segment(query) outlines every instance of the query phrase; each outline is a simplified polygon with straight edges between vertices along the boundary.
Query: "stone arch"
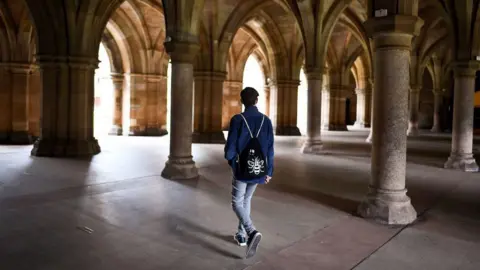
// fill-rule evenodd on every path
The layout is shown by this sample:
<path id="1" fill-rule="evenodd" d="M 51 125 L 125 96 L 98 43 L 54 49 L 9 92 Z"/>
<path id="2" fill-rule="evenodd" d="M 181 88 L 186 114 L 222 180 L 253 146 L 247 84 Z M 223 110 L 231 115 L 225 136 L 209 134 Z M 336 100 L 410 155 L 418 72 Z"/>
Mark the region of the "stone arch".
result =
<path id="1" fill-rule="evenodd" d="M 145 54 L 147 46 L 145 41 L 146 37 L 142 33 L 138 28 L 139 28 L 128 14 L 126 10 L 132 5 L 131 2 L 124 2 L 112 16 L 107 25 L 107 29 L 112 35 L 119 47 L 123 49 L 121 51 L 124 59 L 128 55 L 127 59 L 131 59 L 130 66 L 130 73 L 144 73 L 147 69 L 147 58 Z"/>
<path id="2" fill-rule="evenodd" d="M 284 1 L 278 0 L 248 0 L 246 1 L 241 1 L 230 14 L 220 33 L 219 38 L 219 45 L 225 52 L 230 47 L 236 32 L 249 20 L 251 19 L 251 15 L 259 11 L 272 4 L 279 5 L 284 11 L 293 15 L 291 9 L 286 5 Z"/>
<path id="3" fill-rule="evenodd" d="M 241 105 L 239 101 L 239 94 L 243 86 L 243 76 L 246 63 L 249 56 L 254 55 L 258 61 L 263 70 L 264 78 L 266 79 L 270 77 L 272 72 L 271 63 L 268 59 L 270 54 L 267 51 L 267 46 L 259 35 L 247 25 L 245 25 L 238 30 L 233 41 L 228 54 L 228 60 L 226 64 L 227 76 L 224 85 L 222 128 L 226 129 L 228 128 L 230 118 L 234 113 L 239 113 L 241 109 Z M 237 38 L 239 42 L 236 42 Z"/>
<path id="4" fill-rule="evenodd" d="M 327 15 L 323 20 L 323 30 L 321 35 L 317 35 L 317 41 L 316 39 L 317 44 L 322 44 L 322 40 L 326 44 L 330 44 L 331 36 L 334 31 L 335 27 L 340 19 L 341 16 L 355 0 L 350 0 L 346 1 L 342 1 L 336 2 L 330 6 L 329 11 L 328 9 Z M 327 53 L 328 55 L 328 51 L 329 45 L 325 46 L 320 46 L 319 51 L 320 49 L 320 59 L 326 59 Z"/>
<path id="5" fill-rule="evenodd" d="M 126 52 L 125 44 L 119 45 L 122 41 L 117 41 L 108 29 L 108 24 L 107 28 L 102 37 L 102 43 L 107 51 L 109 56 L 110 64 L 112 72 L 116 73 L 121 74 L 131 71 L 130 64 L 131 58 L 128 52 Z"/>
<path id="6" fill-rule="evenodd" d="M 118 87 L 125 87 L 126 96 L 122 104 L 116 107 L 122 107 L 122 111 L 116 114 L 122 114 L 123 124 L 126 133 L 135 136 L 160 136 L 166 134 L 167 100 L 167 73 L 169 58 L 163 43 L 166 37 L 166 27 L 163 7 L 158 3 L 147 0 L 127 0 L 114 12 L 107 25 L 104 36 L 111 36 L 107 52 L 119 52 L 111 58 L 116 66 L 122 65 L 124 77 L 120 78 L 116 74 L 114 81 Z M 124 79 L 125 84 L 121 84 Z"/>
<path id="7" fill-rule="evenodd" d="M 23 63 L 32 63 L 34 59 L 34 53 L 36 49 L 36 41 L 35 28 L 30 18 L 28 8 L 24 1 L 17 2 L 10 0 L 4 1 L 0 4 L 0 16 L 4 25 L 1 30 L 1 35 L 5 38 L 1 40 L 2 60 L 7 61 Z"/>
<path id="8" fill-rule="evenodd" d="M 102 0 L 77 3 L 70 1 L 64 1 L 60 4 L 45 0 L 25 0 L 29 9 L 33 24 L 36 30 L 36 37 L 38 48 L 38 52 L 42 55 L 67 55 L 74 54 L 81 57 L 96 55 L 100 44 L 102 35 L 106 25 L 112 14 L 118 7 L 123 0 L 106 1 Z M 96 10 L 96 16 L 89 16 L 91 10 Z"/>

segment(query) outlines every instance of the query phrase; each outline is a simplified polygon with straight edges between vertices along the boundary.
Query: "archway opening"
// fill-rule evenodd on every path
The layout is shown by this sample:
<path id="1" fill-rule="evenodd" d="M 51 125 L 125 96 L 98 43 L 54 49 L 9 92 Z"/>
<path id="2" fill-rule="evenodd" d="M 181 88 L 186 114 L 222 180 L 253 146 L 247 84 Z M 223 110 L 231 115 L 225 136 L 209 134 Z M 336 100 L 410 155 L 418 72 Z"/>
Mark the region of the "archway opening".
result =
<path id="1" fill-rule="evenodd" d="M 353 126 L 357 117 L 357 97 L 355 94 L 355 89 L 359 87 L 359 83 L 354 73 L 353 69 L 350 69 L 349 76 L 349 93 L 347 96 L 345 103 L 346 108 L 345 115 L 345 122 L 347 126 Z"/>
<path id="2" fill-rule="evenodd" d="M 420 129 L 431 129 L 433 125 L 434 110 L 434 106 L 433 79 L 428 69 L 425 69 L 423 74 L 422 83 L 422 87 L 420 92 L 419 101 L 419 106 L 418 125 Z"/>
<path id="3" fill-rule="evenodd" d="M 94 100 L 94 137 L 103 137 L 108 135 L 113 125 L 114 111 L 114 88 L 111 76 L 111 61 L 106 49 L 101 42 L 99 50 L 99 60 L 100 62 L 98 68 L 95 73 Z"/>
<path id="4" fill-rule="evenodd" d="M 264 87 L 265 87 L 265 76 L 259 62 L 254 55 L 250 55 L 247 60 L 244 70 L 243 79 L 243 88 L 248 87 L 253 87 L 258 91 L 259 95 L 259 99 L 257 107 L 261 113 L 266 113 L 267 106 L 267 102 L 266 95 Z M 242 106 L 243 110 L 245 108 Z"/>
<path id="5" fill-rule="evenodd" d="M 307 120 L 308 110 L 307 106 L 308 100 L 308 84 L 306 76 L 304 72 L 303 67 L 300 71 L 299 80 L 300 78 L 300 84 L 298 88 L 297 109 L 297 125 L 302 135 L 305 135 L 307 131 Z"/>

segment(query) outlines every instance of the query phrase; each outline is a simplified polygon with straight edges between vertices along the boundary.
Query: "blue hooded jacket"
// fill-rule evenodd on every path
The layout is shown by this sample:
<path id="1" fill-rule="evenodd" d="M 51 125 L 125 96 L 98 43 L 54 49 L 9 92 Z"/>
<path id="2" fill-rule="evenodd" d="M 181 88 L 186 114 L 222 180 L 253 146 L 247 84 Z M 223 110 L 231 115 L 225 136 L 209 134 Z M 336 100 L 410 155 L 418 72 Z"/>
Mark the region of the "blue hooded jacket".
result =
<path id="1" fill-rule="evenodd" d="M 225 147 L 225 157 L 232 169 L 235 176 L 235 160 L 239 154 L 243 151 L 251 137 L 247 127 L 243 119 L 240 115 L 236 115 L 231 118 L 227 141 Z M 261 145 L 263 154 L 267 158 L 268 164 L 267 172 L 268 176 L 273 176 L 274 142 L 273 128 L 271 120 L 266 116 L 261 130 L 258 139 Z M 246 119 L 253 134 L 256 135 L 260 127 L 264 114 L 259 112 L 256 106 L 250 106 L 245 109 L 243 115 Z M 265 178 L 263 177 L 258 179 L 248 180 L 236 179 L 243 182 L 261 184 L 265 183 Z"/>

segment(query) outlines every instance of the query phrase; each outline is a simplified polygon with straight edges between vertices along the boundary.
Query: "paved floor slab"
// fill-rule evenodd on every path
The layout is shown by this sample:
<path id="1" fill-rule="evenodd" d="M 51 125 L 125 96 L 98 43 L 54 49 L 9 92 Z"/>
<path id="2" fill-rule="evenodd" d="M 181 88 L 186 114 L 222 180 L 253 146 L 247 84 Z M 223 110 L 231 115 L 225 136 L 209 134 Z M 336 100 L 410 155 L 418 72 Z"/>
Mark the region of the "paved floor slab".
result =
<path id="1" fill-rule="evenodd" d="M 392 228 L 378 225 L 354 216 L 355 209 L 366 193 L 370 174 L 370 145 L 364 142 L 367 131 L 325 132 L 325 151 L 321 156 L 300 155 L 301 138 L 276 138 L 275 176 L 272 183 L 258 189 L 254 198 L 252 216 L 264 236 L 257 256 L 249 260 L 243 259 L 245 250 L 236 246 L 231 237 L 237 224 L 230 203 L 231 174 L 223 158 L 223 145 L 193 145 L 194 157 L 201 174 L 199 180 L 173 181 L 163 179 L 160 175 L 168 156 L 168 138 L 114 137 L 100 138 L 102 153 L 89 160 L 60 159 L 29 157 L 30 146 L 0 146 L 0 264 L 3 269 L 241 269 L 418 269 L 480 269 L 475 250 L 479 250 L 479 210 L 480 176 L 441 169 L 450 149 L 448 137 L 424 135 L 409 141 L 407 184 L 412 201 L 421 218 L 413 226 Z M 441 263 L 438 256 L 451 258 L 449 262 Z"/>

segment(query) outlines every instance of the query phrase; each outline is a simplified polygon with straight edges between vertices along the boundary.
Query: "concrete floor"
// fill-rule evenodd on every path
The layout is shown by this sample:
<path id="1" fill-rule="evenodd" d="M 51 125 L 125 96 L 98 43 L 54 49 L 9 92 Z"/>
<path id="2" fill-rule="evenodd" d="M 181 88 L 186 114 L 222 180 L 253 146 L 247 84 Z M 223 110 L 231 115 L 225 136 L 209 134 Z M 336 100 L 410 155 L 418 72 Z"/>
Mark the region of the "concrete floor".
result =
<path id="1" fill-rule="evenodd" d="M 352 215 L 367 190 L 370 166 L 369 145 L 365 143 L 366 130 L 339 133 L 325 132 L 326 154 L 321 156 L 306 156 L 299 153 L 301 138 L 276 138 L 276 169 L 272 184 L 258 188 L 253 201 L 253 219 L 264 236 L 256 257 L 249 260 L 242 259 L 245 250 L 233 244 L 232 234 L 237 226 L 230 204 L 230 172 L 223 158 L 223 145 L 194 145 L 194 156 L 202 176 L 198 181 L 169 181 L 160 177 L 168 152 L 168 138 L 108 137 L 100 139 L 103 152 L 90 161 L 29 157 L 30 146 L 0 146 L 0 269 L 69 269 L 95 270 L 106 269 L 263 269 L 357 269 L 361 270 L 450 269 L 480 269 L 480 175 L 445 170 L 441 167 L 448 157 L 450 146 L 448 136 L 426 135 L 409 140 L 408 189 L 420 217 L 414 225 L 403 227 L 381 226 Z"/>

